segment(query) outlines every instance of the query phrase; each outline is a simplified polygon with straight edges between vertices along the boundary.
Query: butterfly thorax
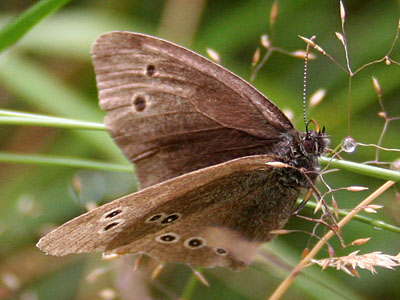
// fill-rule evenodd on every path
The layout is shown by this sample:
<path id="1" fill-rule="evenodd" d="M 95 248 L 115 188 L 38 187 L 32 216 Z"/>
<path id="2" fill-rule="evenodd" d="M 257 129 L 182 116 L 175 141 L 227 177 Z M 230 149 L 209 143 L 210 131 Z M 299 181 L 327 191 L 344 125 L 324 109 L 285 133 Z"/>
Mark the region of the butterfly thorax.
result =
<path id="1" fill-rule="evenodd" d="M 293 184 L 302 187 L 309 187 L 308 182 L 302 173 L 306 174 L 311 181 L 315 181 L 319 170 L 318 157 L 325 153 L 327 151 L 329 144 L 329 140 L 326 134 L 320 131 L 313 131 L 301 132 L 294 129 L 281 135 L 281 141 L 277 143 L 273 150 L 274 154 L 278 157 L 279 160 L 293 167 L 293 169 L 285 169 L 281 171 L 285 173 L 284 179 L 289 185 Z"/>

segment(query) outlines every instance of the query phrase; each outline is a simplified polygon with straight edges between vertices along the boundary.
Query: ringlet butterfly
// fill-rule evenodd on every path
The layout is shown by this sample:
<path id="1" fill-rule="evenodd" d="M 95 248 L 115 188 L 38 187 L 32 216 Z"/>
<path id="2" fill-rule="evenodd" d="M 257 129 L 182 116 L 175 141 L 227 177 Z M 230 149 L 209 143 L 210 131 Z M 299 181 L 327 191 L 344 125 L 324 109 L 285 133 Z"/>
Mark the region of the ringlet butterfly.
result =
<path id="1" fill-rule="evenodd" d="M 99 37 L 93 46 L 92 53 L 101 107 L 106 113 L 105 124 L 112 137 L 128 159 L 134 163 L 141 190 L 113 201 L 73 219 L 48 234 L 38 242 L 38 248 L 52 255 L 100 251 L 109 254 L 144 253 L 162 262 L 177 262 L 197 266 L 224 266 L 237 270 L 242 269 L 250 263 L 258 246 L 274 237 L 271 231 L 283 227 L 292 213 L 301 189 L 309 187 L 309 182 L 315 182 L 319 168 L 317 158 L 327 150 L 329 141 L 324 131 L 299 132 L 275 105 L 252 86 L 226 69 L 189 50 L 164 40 L 143 34 L 128 32 L 110 32 Z M 278 167 L 272 162 L 282 162 Z"/>

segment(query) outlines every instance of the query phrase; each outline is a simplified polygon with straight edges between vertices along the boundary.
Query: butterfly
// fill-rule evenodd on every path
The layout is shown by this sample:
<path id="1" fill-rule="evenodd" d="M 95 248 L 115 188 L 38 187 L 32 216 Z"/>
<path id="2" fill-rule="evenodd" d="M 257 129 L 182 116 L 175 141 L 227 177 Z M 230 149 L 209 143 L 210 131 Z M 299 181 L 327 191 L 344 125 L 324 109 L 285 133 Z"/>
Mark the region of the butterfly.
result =
<path id="1" fill-rule="evenodd" d="M 327 151 L 329 140 L 324 130 L 298 132 L 279 108 L 248 83 L 224 68 L 189 50 L 164 40 L 144 34 L 128 32 L 109 32 L 100 36 L 93 46 L 92 54 L 101 108 L 106 112 L 105 124 L 109 133 L 127 158 L 134 164 L 141 189 L 137 192 L 115 200 L 75 218 L 46 235 L 38 243 L 39 248 L 52 255 L 100 251 L 109 254 L 143 253 L 163 262 L 173 262 L 206 267 L 221 266 L 239 270 L 250 264 L 258 247 L 273 238 L 273 231 L 283 227 L 292 213 L 301 190 L 316 181 L 319 168 L 318 157 Z"/>

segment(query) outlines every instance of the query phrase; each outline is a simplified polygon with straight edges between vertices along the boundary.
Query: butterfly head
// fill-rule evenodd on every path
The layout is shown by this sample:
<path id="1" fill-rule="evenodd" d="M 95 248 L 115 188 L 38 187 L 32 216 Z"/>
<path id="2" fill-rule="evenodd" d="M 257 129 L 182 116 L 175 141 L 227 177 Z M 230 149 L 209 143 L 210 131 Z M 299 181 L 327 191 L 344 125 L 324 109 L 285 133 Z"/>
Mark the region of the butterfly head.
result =
<path id="1" fill-rule="evenodd" d="M 304 133 L 295 129 L 282 134 L 280 142 L 276 144 L 274 151 L 279 157 L 284 162 L 295 167 L 304 168 L 308 170 L 315 170 L 318 166 L 317 158 L 325 153 L 329 146 L 329 139 L 324 129 L 310 130 L 307 129 Z"/>
<path id="2" fill-rule="evenodd" d="M 329 140 L 327 135 L 325 132 L 325 127 L 323 127 L 322 130 L 318 127 L 316 131 L 311 131 L 306 128 L 306 132 L 300 133 L 299 149 L 302 155 L 307 157 L 312 156 L 320 156 L 326 152 L 329 145 Z"/>

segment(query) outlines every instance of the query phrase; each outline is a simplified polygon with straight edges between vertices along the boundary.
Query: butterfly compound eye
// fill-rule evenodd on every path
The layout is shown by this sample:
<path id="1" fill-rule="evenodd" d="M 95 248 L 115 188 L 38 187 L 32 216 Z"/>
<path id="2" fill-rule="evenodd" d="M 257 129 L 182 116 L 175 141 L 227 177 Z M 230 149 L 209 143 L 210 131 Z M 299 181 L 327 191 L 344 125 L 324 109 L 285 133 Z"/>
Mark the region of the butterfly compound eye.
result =
<path id="1" fill-rule="evenodd" d="M 318 146 L 316 142 L 312 139 L 305 139 L 303 142 L 303 147 L 306 154 L 317 154 L 318 150 Z"/>

